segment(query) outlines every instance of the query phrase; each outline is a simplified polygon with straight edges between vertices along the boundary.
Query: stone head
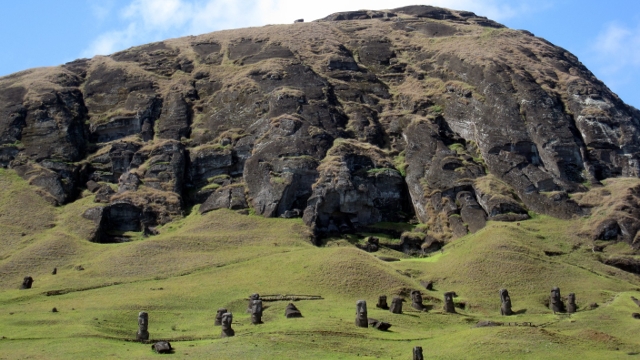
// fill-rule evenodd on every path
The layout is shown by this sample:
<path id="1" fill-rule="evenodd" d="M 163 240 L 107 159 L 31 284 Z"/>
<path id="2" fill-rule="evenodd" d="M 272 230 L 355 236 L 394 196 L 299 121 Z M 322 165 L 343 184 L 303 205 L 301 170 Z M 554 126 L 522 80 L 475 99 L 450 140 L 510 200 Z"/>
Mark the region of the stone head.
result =
<path id="1" fill-rule="evenodd" d="M 507 289 L 501 289 L 500 292 L 501 302 L 503 303 L 510 302 L 510 297 Z"/>
<path id="2" fill-rule="evenodd" d="M 263 307 L 262 300 L 257 299 L 259 300 L 252 300 L 251 313 L 254 314 L 262 314 L 263 310 Z"/>
<path id="3" fill-rule="evenodd" d="M 226 312 L 228 313 L 224 313 L 222 317 L 222 326 L 225 327 L 230 327 L 232 323 L 233 318 L 232 313 Z"/>
<path id="4" fill-rule="evenodd" d="M 568 302 L 571 303 L 575 303 L 575 293 L 569 293 L 567 297 L 568 298 Z"/>
<path id="5" fill-rule="evenodd" d="M 411 292 L 412 303 L 422 303 L 423 301 L 421 292 L 417 290 L 415 290 Z"/>
<path id="6" fill-rule="evenodd" d="M 148 313 L 146 312 L 140 312 L 138 318 L 138 323 L 140 330 L 147 330 L 148 328 Z"/>
<path id="7" fill-rule="evenodd" d="M 367 308 L 366 301 L 362 300 L 358 300 L 356 304 L 357 316 L 361 318 L 367 318 Z"/>
<path id="8" fill-rule="evenodd" d="M 551 296 L 552 301 L 560 301 L 561 297 L 560 290 L 558 287 L 554 287 L 551 291 L 550 298 Z"/>

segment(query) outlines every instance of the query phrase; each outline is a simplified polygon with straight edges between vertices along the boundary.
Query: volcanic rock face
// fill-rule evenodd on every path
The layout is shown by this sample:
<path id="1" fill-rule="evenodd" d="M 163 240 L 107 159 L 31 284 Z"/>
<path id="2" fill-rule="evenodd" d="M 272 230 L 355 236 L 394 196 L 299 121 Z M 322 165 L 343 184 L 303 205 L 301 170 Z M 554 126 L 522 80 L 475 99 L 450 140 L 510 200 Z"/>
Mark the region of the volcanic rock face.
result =
<path id="1" fill-rule="evenodd" d="M 487 220 L 516 221 L 527 219 L 529 210 L 564 218 L 588 213 L 569 197 L 608 177 L 640 177 L 640 111 L 626 105 L 571 54 L 525 31 L 512 30 L 474 13 L 426 6 L 410 6 L 391 10 L 337 13 L 315 22 L 222 32 L 149 44 L 104 57 L 77 60 L 56 68 L 34 69 L 0 78 L 0 165 L 14 169 L 52 203 L 59 206 L 77 199 L 88 180 L 100 206 L 84 214 L 96 223 L 95 241 L 113 241 L 111 232 L 143 231 L 181 216 L 186 205 L 201 204 L 200 211 L 253 208 L 258 215 L 276 217 L 302 213 L 304 220 L 318 236 L 349 231 L 377 222 L 418 220 L 429 225 L 425 241 L 439 243 L 483 228 Z M 602 222 L 599 238 L 637 239 L 638 227 L 614 219 Z M 630 218 L 635 218 L 636 195 L 628 199 Z"/>

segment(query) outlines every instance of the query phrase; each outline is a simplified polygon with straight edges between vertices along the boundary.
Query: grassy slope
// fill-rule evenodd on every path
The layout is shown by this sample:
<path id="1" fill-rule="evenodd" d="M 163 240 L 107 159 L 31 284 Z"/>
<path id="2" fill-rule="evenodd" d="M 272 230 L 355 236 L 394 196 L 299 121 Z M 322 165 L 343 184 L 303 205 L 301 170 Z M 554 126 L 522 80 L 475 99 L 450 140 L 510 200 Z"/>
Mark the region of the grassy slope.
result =
<path id="1" fill-rule="evenodd" d="M 78 216 L 87 208 L 94 205 L 90 196 L 58 210 L 45 204 L 27 184 L 10 171 L 0 170 L 0 239 L 0 358 L 153 358 L 149 346 L 131 342 L 137 328 L 137 312 L 149 311 L 151 338 L 172 340 L 178 358 L 409 358 L 413 346 L 422 345 L 429 358 L 621 358 L 640 351 L 640 343 L 634 334 L 638 324 L 629 314 L 638 310 L 629 297 L 640 297 L 638 278 L 599 263 L 586 241 L 574 234 L 587 220 L 563 221 L 540 216 L 520 224 L 493 223 L 478 233 L 452 242 L 442 253 L 428 258 L 386 263 L 349 245 L 347 241 L 337 241 L 319 249 L 305 242 L 301 220 L 266 219 L 222 210 L 200 216 L 196 211 L 177 223 L 166 226 L 159 236 L 116 245 L 91 244 L 84 239 L 92 224 Z M 253 326 L 246 311 L 246 297 L 255 291 L 261 294 L 293 294 L 322 295 L 325 300 L 297 302 L 304 319 L 284 319 L 285 302 L 267 302 L 263 325 Z M 407 302 L 403 316 L 375 309 L 378 294 L 397 294 L 420 288 L 419 280 L 436 280 L 436 291 L 424 293 L 433 309 L 427 313 L 412 312 Z M 581 310 L 594 301 L 601 305 L 597 310 L 581 311 L 572 316 L 551 314 L 543 305 L 551 287 L 558 285 L 564 293 L 575 292 Z M 517 314 L 508 321 L 535 323 L 538 327 L 472 328 L 477 321 L 487 319 L 500 321 L 498 288 L 508 287 Z M 354 327 L 355 301 L 362 298 L 369 302 L 369 316 L 393 323 L 392 330 L 386 333 Z M 220 328 L 213 326 L 216 308 L 226 307 L 234 313 L 236 338 L 219 339 Z M 444 291 L 455 291 L 468 306 L 457 315 L 442 314 L 440 300 Z M 17 291 L 22 276 L 31 275 L 36 279 L 33 290 Z M 70 292 L 48 297 L 44 292 L 65 289 Z M 557 256 L 545 256 L 544 250 L 564 254 Z M 55 265 L 59 275 L 49 274 Z M 73 269 L 82 264 L 84 272 Z"/>

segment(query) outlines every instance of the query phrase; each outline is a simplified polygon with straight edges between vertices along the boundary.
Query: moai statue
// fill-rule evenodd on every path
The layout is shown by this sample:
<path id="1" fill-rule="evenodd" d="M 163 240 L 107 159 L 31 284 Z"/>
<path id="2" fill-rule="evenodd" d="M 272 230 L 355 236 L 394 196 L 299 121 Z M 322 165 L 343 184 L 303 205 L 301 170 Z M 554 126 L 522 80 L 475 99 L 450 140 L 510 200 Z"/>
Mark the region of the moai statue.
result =
<path id="1" fill-rule="evenodd" d="M 247 311 L 247 313 L 252 313 L 252 304 L 254 300 L 259 300 L 260 298 L 259 294 L 255 293 L 251 295 L 250 294 L 249 301 Z"/>
<path id="2" fill-rule="evenodd" d="M 383 295 L 379 296 L 378 302 L 376 305 L 376 307 L 381 309 L 388 310 L 389 308 L 388 304 L 387 303 L 387 297 L 386 295 Z"/>
<path id="3" fill-rule="evenodd" d="M 253 300 L 252 303 L 252 309 L 251 316 L 252 324 L 256 325 L 258 324 L 262 324 L 262 320 L 261 320 L 263 312 L 263 307 L 262 300 L 257 299 L 259 300 Z"/>
<path id="4" fill-rule="evenodd" d="M 573 293 L 569 293 L 568 296 L 567 313 L 569 313 L 571 314 L 576 312 L 577 308 L 577 306 L 575 300 L 575 294 Z"/>
<path id="5" fill-rule="evenodd" d="M 411 293 L 412 304 L 410 305 L 415 309 L 421 311 L 423 311 L 425 308 L 422 302 L 423 302 L 422 296 L 421 292 L 417 290 L 412 290 Z"/>
<path id="6" fill-rule="evenodd" d="M 405 300 L 403 298 L 399 297 L 394 297 L 391 304 L 390 311 L 395 314 L 402 314 L 402 304 Z"/>
<path id="7" fill-rule="evenodd" d="M 366 301 L 362 300 L 358 300 L 356 306 L 356 318 L 355 322 L 356 326 L 366 328 L 368 327 L 368 315 L 367 310 Z"/>
<path id="8" fill-rule="evenodd" d="M 56 275 L 57 273 L 57 268 L 54 268 L 52 272 L 52 275 Z"/>
<path id="9" fill-rule="evenodd" d="M 422 347 L 418 346 L 417 346 L 413 348 L 413 360 L 424 360 Z"/>
<path id="10" fill-rule="evenodd" d="M 159 354 L 163 354 L 170 353 L 172 352 L 172 348 L 170 343 L 167 341 L 159 341 L 155 343 L 151 346 L 151 347 L 153 351 Z"/>
<path id="11" fill-rule="evenodd" d="M 20 289 L 22 290 L 27 289 L 31 289 L 34 281 L 32 277 L 30 276 L 28 276 L 23 279 L 23 282 Z"/>
<path id="12" fill-rule="evenodd" d="M 455 295 L 455 292 L 446 292 L 444 295 L 444 311 L 448 313 L 456 313 L 455 306 L 453 299 Z"/>
<path id="13" fill-rule="evenodd" d="M 227 314 L 227 309 L 225 308 L 219 308 L 217 311 L 214 325 L 218 326 L 222 325 L 222 317 L 226 312 Z"/>
<path id="14" fill-rule="evenodd" d="M 138 323 L 139 329 L 136 335 L 136 340 L 139 341 L 145 341 L 149 340 L 150 335 L 148 331 L 148 313 L 146 312 L 140 312 L 138 318 Z"/>
<path id="15" fill-rule="evenodd" d="M 302 317 L 301 313 L 293 303 L 289 303 L 286 308 L 285 311 L 285 317 L 288 318 L 300 318 Z"/>
<path id="16" fill-rule="evenodd" d="M 501 305 L 501 315 L 505 316 L 509 316 L 513 314 L 511 300 L 508 292 L 507 289 L 501 289 L 500 291 Z"/>
<path id="17" fill-rule="evenodd" d="M 228 312 L 223 314 L 222 319 L 222 330 L 221 337 L 231 337 L 235 335 L 235 331 L 231 328 L 233 318 L 231 313 Z"/>
<path id="18" fill-rule="evenodd" d="M 560 289 L 557 287 L 555 287 L 551 290 L 549 306 L 551 310 L 555 313 L 560 312 L 564 312 L 565 310 L 565 306 L 561 298 Z"/>

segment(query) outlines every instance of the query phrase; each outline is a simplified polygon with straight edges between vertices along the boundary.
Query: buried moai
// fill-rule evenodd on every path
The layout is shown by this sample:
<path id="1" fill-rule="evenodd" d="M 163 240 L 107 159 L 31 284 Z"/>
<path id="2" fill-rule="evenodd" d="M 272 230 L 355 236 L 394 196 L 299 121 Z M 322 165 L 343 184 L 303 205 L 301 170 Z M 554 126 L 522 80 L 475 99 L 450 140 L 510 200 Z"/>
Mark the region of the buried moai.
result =
<path id="1" fill-rule="evenodd" d="M 402 314 L 402 304 L 405 300 L 403 298 L 399 297 L 394 297 L 391 304 L 390 311 L 391 312 L 395 314 Z"/>
<path id="2" fill-rule="evenodd" d="M 567 307 L 566 309 L 567 313 L 571 314 L 576 312 L 577 310 L 576 300 L 575 295 L 574 293 L 569 293 L 568 296 Z"/>
<path id="3" fill-rule="evenodd" d="M 253 312 L 252 311 L 252 305 L 254 300 L 259 300 L 260 298 L 259 294 L 255 293 L 251 295 L 250 294 L 247 310 L 246 312 L 249 313 Z"/>
<path id="4" fill-rule="evenodd" d="M 288 318 L 301 318 L 302 316 L 302 314 L 301 313 L 293 303 L 289 303 L 286 308 L 285 311 L 285 317 Z"/>
<path id="5" fill-rule="evenodd" d="M 560 290 L 558 287 L 554 287 L 551 291 L 550 296 L 549 307 L 554 313 L 561 312 L 565 312 L 565 305 L 562 300 L 561 297 Z"/>
<path id="6" fill-rule="evenodd" d="M 506 316 L 514 315 L 513 314 L 511 300 L 508 292 L 507 289 L 501 289 L 500 291 L 501 305 L 501 315 Z"/>
<path id="7" fill-rule="evenodd" d="M 422 347 L 418 346 L 417 346 L 413 348 L 413 360 L 424 360 Z"/>
<path id="8" fill-rule="evenodd" d="M 453 299 L 456 295 L 455 292 L 446 292 L 444 295 L 444 306 L 443 308 L 445 312 L 450 313 L 456 313 L 455 306 Z"/>
<path id="9" fill-rule="evenodd" d="M 223 314 L 222 319 L 222 328 L 221 337 L 231 337 L 235 335 L 235 331 L 232 328 L 232 324 L 233 318 L 232 313 L 228 312 Z"/>
<path id="10" fill-rule="evenodd" d="M 356 326 L 366 328 L 368 327 L 368 315 L 367 310 L 366 301 L 362 300 L 358 300 L 356 304 L 356 318 L 355 322 Z"/>
<path id="11" fill-rule="evenodd" d="M 227 313 L 227 309 L 225 308 L 219 308 L 217 311 L 215 319 L 214 325 L 218 326 L 222 325 L 222 318 L 225 313 Z"/>
<path id="12" fill-rule="evenodd" d="M 136 335 L 136 340 L 139 341 L 145 341 L 149 340 L 150 335 L 148 331 L 148 313 L 144 312 L 140 312 L 138 316 L 138 327 L 139 327 L 138 331 Z"/>
<path id="13" fill-rule="evenodd" d="M 411 295 L 412 302 L 411 306 L 415 309 L 421 311 L 425 310 L 425 306 L 423 304 L 423 300 L 421 292 L 417 290 L 414 290 L 410 292 Z"/>
<path id="14" fill-rule="evenodd" d="M 381 331 L 387 331 L 392 325 L 389 323 L 377 320 L 378 319 L 368 318 L 368 324 L 371 328 L 372 327 Z"/>
<path id="15" fill-rule="evenodd" d="M 389 308 L 388 304 L 387 303 L 387 297 L 386 295 L 383 295 L 379 296 L 378 302 L 376 305 L 376 307 L 381 309 L 388 310 Z"/>
<path id="16" fill-rule="evenodd" d="M 20 288 L 21 290 L 30 289 L 31 289 L 34 281 L 32 277 L 30 276 L 28 276 L 24 278 L 22 284 Z"/>
<path id="17" fill-rule="evenodd" d="M 259 300 L 253 300 L 252 303 L 251 320 L 253 325 L 262 324 L 263 305 L 261 300 L 257 299 Z"/>

